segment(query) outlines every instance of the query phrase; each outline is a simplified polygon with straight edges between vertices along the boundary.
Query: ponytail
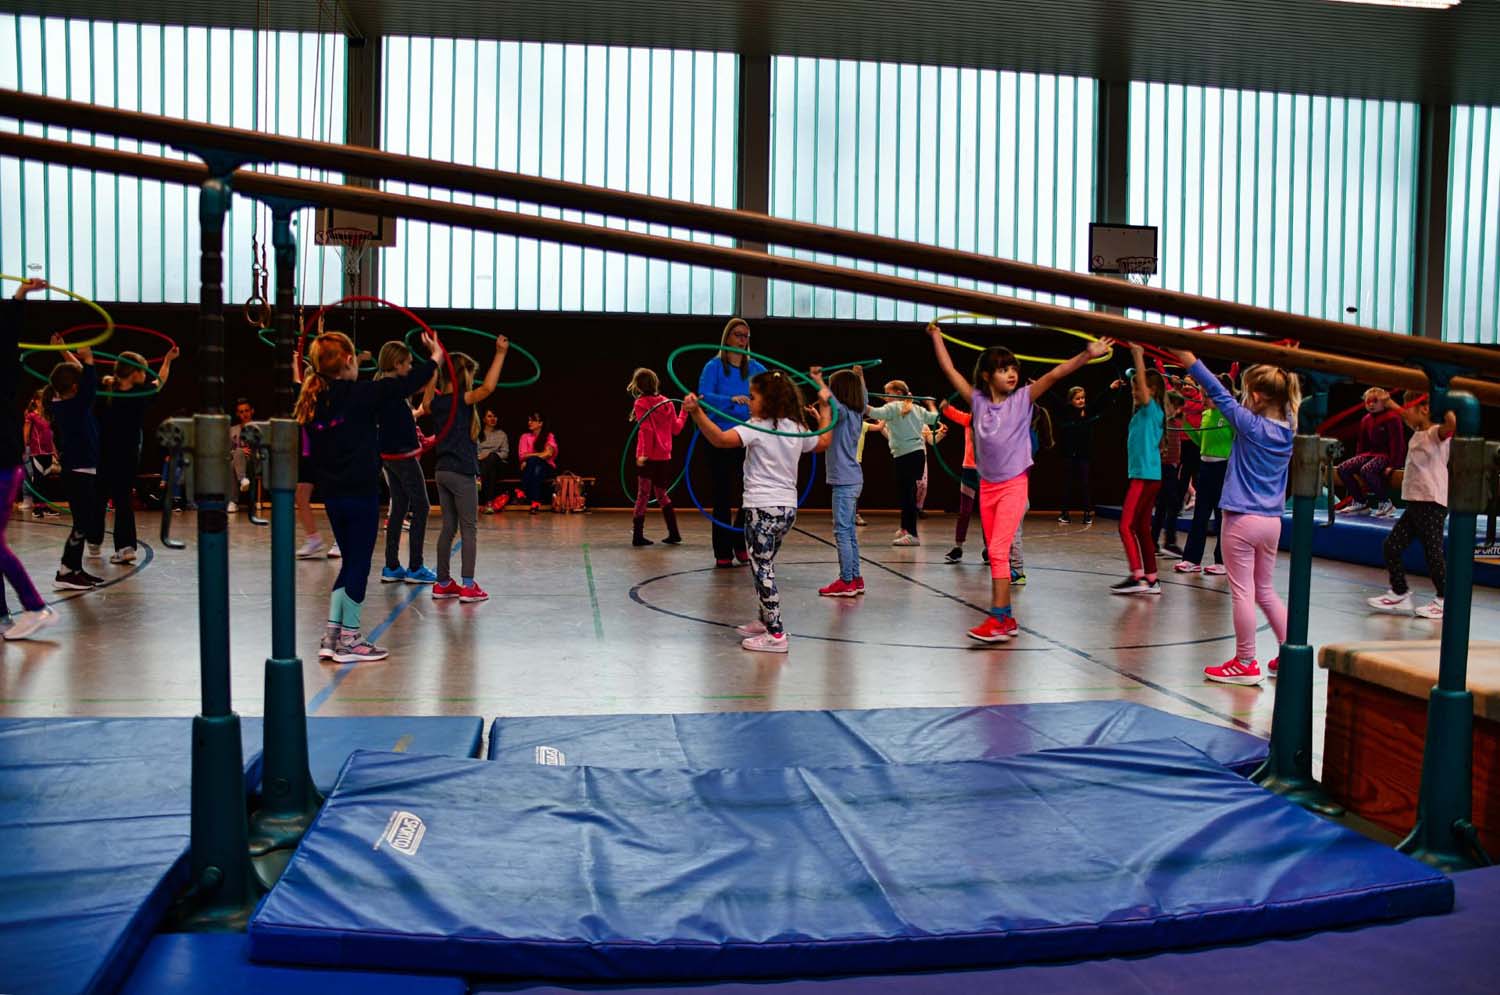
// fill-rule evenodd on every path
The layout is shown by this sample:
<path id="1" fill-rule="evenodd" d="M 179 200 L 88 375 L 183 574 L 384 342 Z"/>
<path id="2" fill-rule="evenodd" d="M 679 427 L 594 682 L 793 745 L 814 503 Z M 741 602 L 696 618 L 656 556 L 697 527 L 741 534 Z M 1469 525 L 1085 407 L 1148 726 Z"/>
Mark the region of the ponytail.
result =
<path id="1" fill-rule="evenodd" d="M 311 371 L 304 376 L 299 396 L 294 409 L 294 418 L 300 423 L 305 425 L 313 419 L 319 401 L 329 382 L 355 355 L 353 342 L 341 332 L 331 332 L 318 335 L 314 340 L 309 351 Z"/>

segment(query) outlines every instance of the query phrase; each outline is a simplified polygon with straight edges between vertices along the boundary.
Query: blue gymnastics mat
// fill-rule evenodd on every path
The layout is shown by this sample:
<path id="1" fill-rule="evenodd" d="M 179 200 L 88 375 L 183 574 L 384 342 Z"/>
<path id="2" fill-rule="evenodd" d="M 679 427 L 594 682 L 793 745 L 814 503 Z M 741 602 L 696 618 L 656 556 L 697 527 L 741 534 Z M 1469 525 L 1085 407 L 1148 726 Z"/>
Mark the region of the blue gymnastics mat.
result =
<path id="1" fill-rule="evenodd" d="M 476 716 L 337 716 L 308 718 L 309 769 L 315 783 L 322 794 L 331 791 L 339 773 L 350 755 L 357 749 L 463 757 L 479 757 L 483 732 L 483 718 Z M 254 755 L 248 764 L 247 783 L 253 794 L 259 789 L 260 777 L 261 719 L 241 719 L 247 759 Z"/>
<path id="2" fill-rule="evenodd" d="M 469 975 L 617 980 L 758 977 L 931 969 L 1073 958 L 1216 943 L 1450 911 L 1452 882 L 1419 863 L 1265 792 L 1179 740 L 1052 750 L 990 761 L 848 767 L 688 771 L 529 766 L 359 752 L 353 756 L 311 830 L 250 923 L 251 957 L 261 961 L 414 971 L 430 964 Z"/>
<path id="3" fill-rule="evenodd" d="M 248 940 L 244 934 L 202 933 L 160 935 L 152 939 L 120 995 L 330 995 L 466 995 L 468 985 L 462 978 L 427 975 L 287 967 L 252 964 L 248 958 Z"/>
<path id="4" fill-rule="evenodd" d="M 505 763 L 578 765 L 617 768 L 681 768 L 815 767 L 992 759 L 1049 749 L 1170 738 L 1181 739 L 1237 773 L 1250 774 L 1267 756 L 1267 741 L 1244 732 L 1178 716 L 1136 703 L 1115 700 L 958 708 L 911 708 L 856 710 L 521 717 L 496 719 L 491 728 L 488 758 Z"/>

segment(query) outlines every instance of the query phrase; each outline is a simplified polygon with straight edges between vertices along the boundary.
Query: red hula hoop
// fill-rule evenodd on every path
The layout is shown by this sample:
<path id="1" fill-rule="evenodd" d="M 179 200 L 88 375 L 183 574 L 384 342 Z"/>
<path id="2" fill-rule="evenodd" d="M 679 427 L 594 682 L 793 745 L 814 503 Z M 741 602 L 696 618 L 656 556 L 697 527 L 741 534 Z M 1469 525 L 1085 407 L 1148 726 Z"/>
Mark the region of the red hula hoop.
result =
<path id="1" fill-rule="evenodd" d="M 438 334 L 415 313 L 405 307 L 375 296 L 357 295 L 342 298 L 321 307 L 305 320 L 297 341 L 294 363 L 300 361 L 309 331 L 328 310 L 343 304 L 360 302 L 377 304 L 398 311 L 435 338 Z M 392 454 L 381 454 L 383 461 L 396 461 L 420 457 L 446 438 L 453 426 L 458 405 L 452 402 L 444 424 L 437 434 L 427 443 L 408 453 Z M 443 353 L 449 381 L 457 389 L 456 374 L 449 351 L 444 347 Z"/>
<path id="2" fill-rule="evenodd" d="M 146 334 L 166 342 L 169 348 L 178 348 L 178 344 L 169 336 L 154 329 L 141 326 L 117 323 L 114 327 L 118 330 L 137 332 Z M 104 323 L 95 322 L 76 325 L 57 333 L 65 339 L 71 333 L 101 329 L 106 327 Z M 163 356 L 147 359 L 145 364 L 154 366 L 164 361 L 166 357 L 164 352 Z M 95 359 L 97 365 L 114 365 L 116 361 L 100 358 Z"/>
<path id="3" fill-rule="evenodd" d="M 1321 435 L 1328 431 L 1332 426 L 1339 425 L 1364 409 L 1363 400 L 1361 402 L 1349 408 L 1332 415 L 1316 428 L 1316 434 Z M 1399 410 L 1407 410 L 1428 400 L 1429 396 L 1426 392 L 1417 395 L 1412 399 L 1399 406 Z"/>

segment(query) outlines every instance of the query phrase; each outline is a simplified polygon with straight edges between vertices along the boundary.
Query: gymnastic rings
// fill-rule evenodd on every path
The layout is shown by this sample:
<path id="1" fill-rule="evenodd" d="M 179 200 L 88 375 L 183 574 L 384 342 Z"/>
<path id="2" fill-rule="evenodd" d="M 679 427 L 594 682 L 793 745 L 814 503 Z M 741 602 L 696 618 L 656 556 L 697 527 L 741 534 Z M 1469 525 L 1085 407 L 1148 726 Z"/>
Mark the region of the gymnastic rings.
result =
<path id="1" fill-rule="evenodd" d="M 530 386 L 538 382 L 540 378 L 541 370 L 539 362 L 533 354 L 512 340 L 508 340 L 508 351 L 517 353 L 530 362 L 534 368 L 533 374 L 521 380 L 497 382 L 496 388 L 516 388 Z M 476 335 L 494 342 L 499 339 L 497 334 L 465 326 L 439 324 L 432 326 L 432 330 Z M 404 340 L 409 348 L 413 345 L 412 336 L 422 330 L 414 328 L 405 333 Z"/>
<path id="2" fill-rule="evenodd" d="M 268 273 L 264 245 L 259 243 L 258 239 L 253 239 L 250 253 L 252 269 L 252 295 L 246 302 L 243 309 L 246 320 L 251 326 L 261 330 L 270 327 L 273 311 L 269 302 Z"/>
<path id="3" fill-rule="evenodd" d="M 24 350 L 35 351 L 65 351 L 83 348 L 92 348 L 108 340 L 114 332 L 115 322 L 111 315 L 97 303 L 90 299 L 67 289 L 48 284 L 46 289 L 60 293 L 89 307 L 103 319 L 101 334 L 83 342 L 58 344 L 17 342 L 18 347 Z M 0 274 L 0 281 L 11 281 L 23 284 L 32 278 L 4 274 Z"/>
<path id="4" fill-rule="evenodd" d="M 634 505 L 636 499 L 627 482 L 626 468 L 630 453 L 632 444 L 636 437 L 642 424 L 654 411 L 663 406 L 672 404 L 674 399 L 664 398 L 645 412 L 633 423 L 632 428 L 625 442 L 621 458 L 619 471 L 622 490 L 628 498 L 630 504 Z M 667 494 L 681 483 L 687 472 L 687 467 L 685 462 L 683 469 L 666 489 Z"/>
<path id="5" fill-rule="evenodd" d="M 727 346 L 717 343 L 700 343 L 682 346 L 672 352 L 667 360 L 667 370 L 673 381 L 684 394 L 693 393 L 676 374 L 675 363 L 680 355 L 686 352 L 711 350 L 737 353 L 775 367 L 780 371 L 810 386 L 817 387 L 809 376 L 773 358 L 740 348 Z M 774 436 L 798 438 L 807 438 L 821 436 L 832 430 L 839 420 L 839 405 L 831 405 L 831 422 L 825 427 L 806 432 L 786 432 L 760 427 L 727 413 L 700 398 L 698 404 L 708 412 L 732 422 L 736 425 Z"/>
<path id="6" fill-rule="evenodd" d="M 1098 337 L 1084 332 L 1052 326 L 1024 326 L 1028 328 L 1040 328 L 1079 338 L 1089 342 L 1098 341 Z M 1060 365 L 1070 361 L 1071 357 L 1061 358 L 1041 357 L 1018 354 L 1014 354 L 1017 360 L 1053 365 Z M 971 313 L 958 313 L 935 317 L 927 324 L 934 326 L 957 319 L 966 318 L 988 319 L 988 316 Z M 939 329 L 940 334 L 944 340 L 961 347 L 980 352 L 985 351 L 988 347 L 975 344 L 955 337 Z M 1090 359 L 1089 365 L 1107 362 L 1112 358 L 1113 352 L 1112 348 L 1102 356 Z M 998 329 L 1014 329 L 1016 326 L 992 326 Z"/>
<path id="7" fill-rule="evenodd" d="M 161 392 L 162 387 L 159 379 L 157 385 L 150 390 L 130 391 L 97 390 L 95 396 L 104 398 L 153 396 Z M 121 364 L 141 370 L 148 374 L 154 373 L 149 366 L 114 354 L 95 350 L 94 355 L 105 359 L 117 365 Z M 50 384 L 50 376 L 28 366 L 26 360 L 31 356 L 41 352 L 41 350 L 29 349 L 20 354 L 20 367 L 29 375 L 45 383 Z"/>
<path id="8" fill-rule="evenodd" d="M 699 512 L 714 525 L 735 533 L 743 533 L 744 529 L 714 518 L 712 514 L 704 508 L 697 496 L 692 484 L 691 474 L 687 472 L 690 468 L 697 441 L 701 437 L 701 433 L 695 430 L 687 451 L 684 464 L 684 478 L 690 499 Z M 800 509 L 806 501 L 816 479 L 818 464 L 817 453 L 813 452 L 810 467 L 809 477 L 799 498 L 796 507 Z"/>

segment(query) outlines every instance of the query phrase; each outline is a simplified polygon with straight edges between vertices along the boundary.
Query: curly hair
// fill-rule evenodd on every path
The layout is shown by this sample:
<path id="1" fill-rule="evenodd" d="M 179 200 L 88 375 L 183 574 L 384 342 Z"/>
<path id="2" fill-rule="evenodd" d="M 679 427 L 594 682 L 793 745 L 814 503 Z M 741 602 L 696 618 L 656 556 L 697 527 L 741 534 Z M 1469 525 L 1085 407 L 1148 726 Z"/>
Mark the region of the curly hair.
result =
<path id="1" fill-rule="evenodd" d="M 799 390 L 793 383 L 790 377 L 778 370 L 760 373 L 751 379 L 750 384 L 761 396 L 761 417 L 774 421 L 787 419 L 800 424 L 804 422 L 802 400 Z"/>

